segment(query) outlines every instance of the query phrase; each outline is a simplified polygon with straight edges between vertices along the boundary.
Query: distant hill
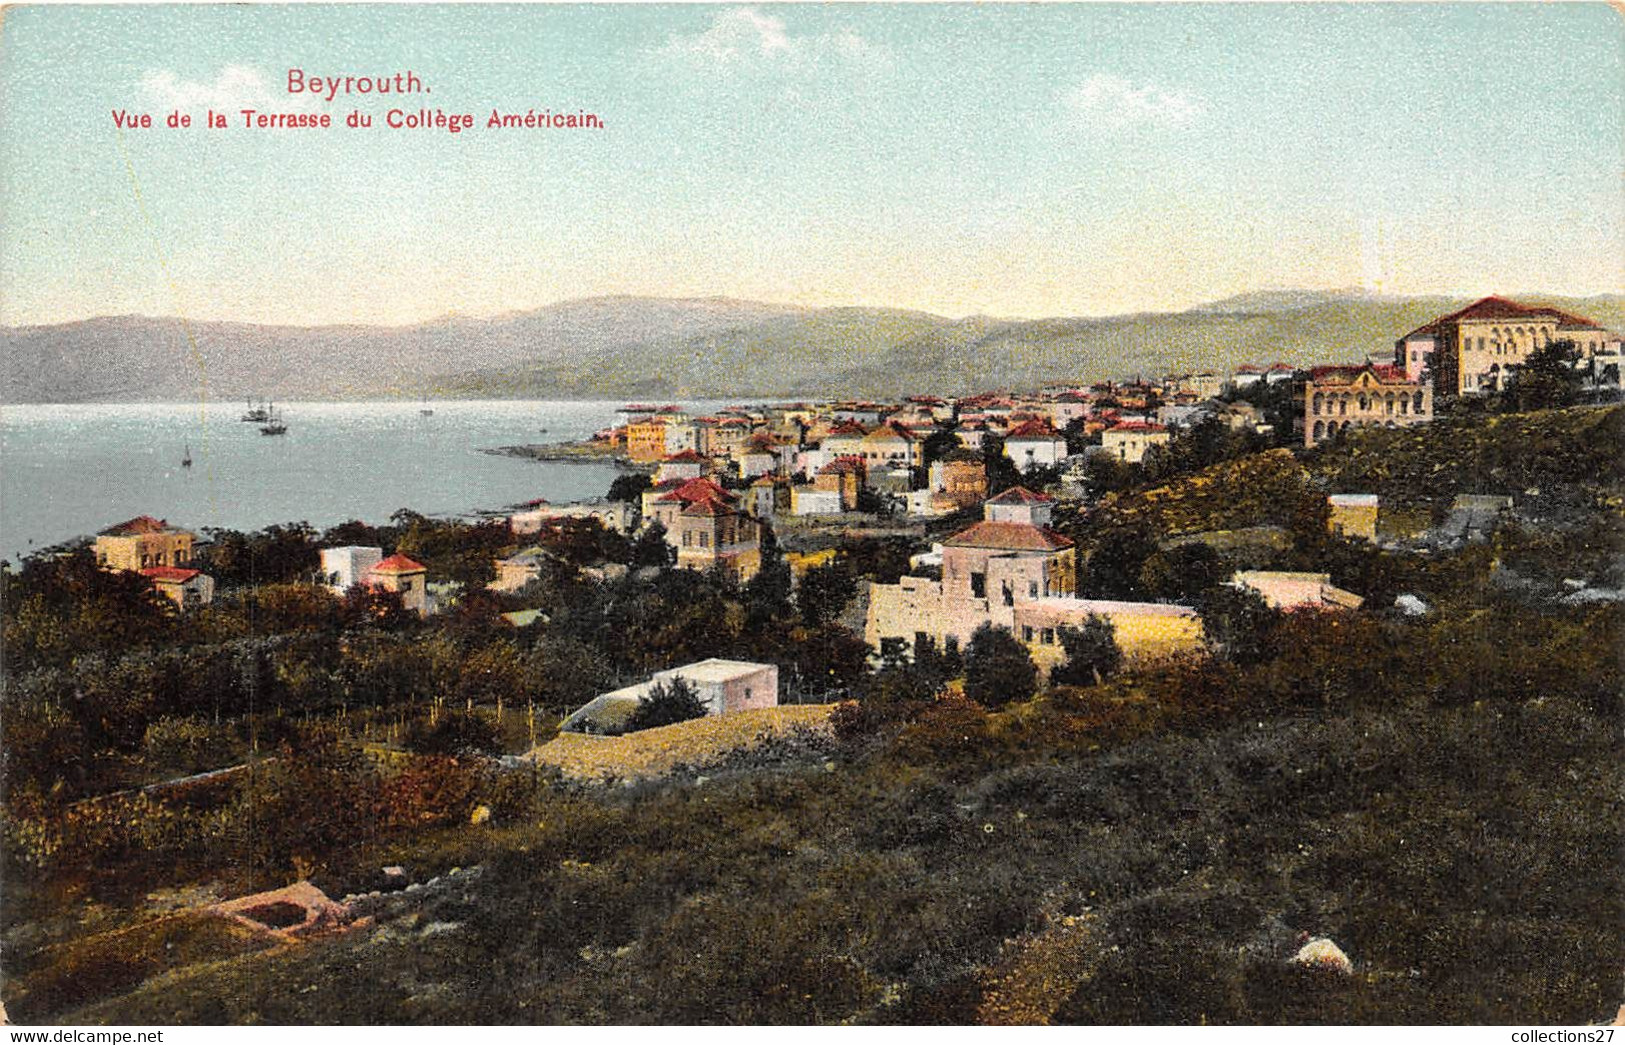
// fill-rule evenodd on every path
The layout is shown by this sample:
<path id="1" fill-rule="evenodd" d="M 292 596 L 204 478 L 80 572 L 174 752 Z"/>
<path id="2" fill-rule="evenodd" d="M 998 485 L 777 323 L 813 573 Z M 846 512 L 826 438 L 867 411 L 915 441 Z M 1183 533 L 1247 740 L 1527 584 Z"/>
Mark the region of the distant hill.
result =
<path id="1" fill-rule="evenodd" d="M 11 402 L 195 400 L 205 379 L 211 399 L 367 398 L 417 395 L 563 398 L 892 396 L 909 392 L 955 393 L 1196 369 L 1228 370 L 1241 363 L 1348 361 L 1390 351 L 1397 336 L 1471 299 L 1385 297 L 1354 291 L 1269 290 L 1235 297 L 1175 313 L 1021 320 L 980 317 L 952 319 L 915 311 L 859 307 L 807 308 L 726 299 L 592 298 L 484 319 L 449 317 L 407 327 L 340 326 L 296 327 L 213 322 L 186 324 L 175 318 L 103 317 L 67 324 L 0 329 L 0 400 Z M 1516 293 L 1515 298 L 1584 314 L 1614 329 L 1625 329 L 1625 295 L 1579 299 Z"/>

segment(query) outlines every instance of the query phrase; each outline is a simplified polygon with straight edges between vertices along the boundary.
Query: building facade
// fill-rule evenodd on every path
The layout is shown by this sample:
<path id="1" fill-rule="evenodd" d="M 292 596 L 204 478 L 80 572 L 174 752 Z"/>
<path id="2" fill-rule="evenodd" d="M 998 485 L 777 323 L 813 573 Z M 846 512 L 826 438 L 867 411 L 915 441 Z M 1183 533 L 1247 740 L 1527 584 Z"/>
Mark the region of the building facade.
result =
<path id="1" fill-rule="evenodd" d="M 1524 363 L 1537 349 L 1563 339 L 1574 342 L 1583 361 L 1608 354 L 1621 338 L 1590 320 L 1551 307 L 1529 306 L 1492 295 L 1429 323 L 1401 337 L 1395 344 L 1395 363 L 1413 381 L 1430 372 L 1434 388 L 1444 395 L 1474 395 L 1504 389 L 1508 370 Z"/>
<path id="2" fill-rule="evenodd" d="M 403 607 L 426 617 L 430 612 L 427 584 L 427 567 L 399 553 L 382 560 L 368 572 L 368 581 L 376 590 L 389 591 L 398 594 Z"/>
<path id="3" fill-rule="evenodd" d="M 186 567 L 191 564 L 195 534 L 149 516 L 139 516 L 102 531 L 96 537 L 94 551 L 98 565 L 109 569 L 139 571 L 154 567 Z"/>
<path id="4" fill-rule="evenodd" d="M 1335 366 L 1317 367 L 1307 371 L 1297 392 L 1299 413 L 1303 427 L 1303 446 L 1312 447 L 1335 437 L 1350 428 L 1371 427 L 1395 428 L 1427 423 L 1433 419 L 1433 390 L 1431 385 L 1409 378 L 1403 369 L 1393 366 L 1378 366 L 1367 363 L 1359 366 Z"/>
<path id="5" fill-rule="evenodd" d="M 1128 463 L 1140 463 L 1153 447 L 1164 446 L 1170 442 L 1171 436 L 1166 426 L 1152 422 L 1136 421 L 1122 421 L 1102 432 L 1102 445 L 1109 456 Z"/>
<path id="6" fill-rule="evenodd" d="M 961 649 L 981 626 L 990 625 L 1009 631 L 1026 645 L 1037 663 L 1046 670 L 1065 658 L 1058 631 L 1064 627 L 1081 628 L 1092 613 L 1113 620 L 1124 655 L 1140 658 L 1169 655 L 1199 646 L 1203 632 L 1193 608 L 1169 604 L 1141 604 L 1077 598 L 1077 560 L 1072 540 L 1049 528 L 1050 499 L 1017 487 L 984 504 L 984 520 L 942 542 L 940 581 L 906 575 L 893 585 L 872 584 L 864 638 L 874 650 L 891 641 L 908 645 L 927 637 L 944 649 Z"/>

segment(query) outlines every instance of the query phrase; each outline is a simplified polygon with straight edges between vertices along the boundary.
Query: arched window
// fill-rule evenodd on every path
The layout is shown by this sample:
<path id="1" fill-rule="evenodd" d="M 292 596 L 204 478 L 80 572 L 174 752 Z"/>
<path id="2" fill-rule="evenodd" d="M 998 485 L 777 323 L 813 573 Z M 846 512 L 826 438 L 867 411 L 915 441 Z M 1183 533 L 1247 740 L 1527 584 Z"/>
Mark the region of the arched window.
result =
<path id="1" fill-rule="evenodd" d="M 1321 412 L 1323 396 L 1320 392 L 1314 394 L 1312 401 L 1312 413 L 1318 416 Z"/>
<path id="2" fill-rule="evenodd" d="M 1347 414 L 1348 400 L 1346 395 L 1339 398 L 1338 405 L 1338 412 L 1340 416 Z"/>
<path id="3" fill-rule="evenodd" d="M 1420 414 L 1424 411 L 1424 394 L 1419 391 L 1414 394 L 1413 400 L 1415 413 Z"/>
<path id="4" fill-rule="evenodd" d="M 1368 400 L 1365 394 L 1361 393 L 1358 397 L 1358 406 L 1360 411 L 1365 411 L 1369 408 Z"/>
<path id="5" fill-rule="evenodd" d="M 1391 416 L 1394 412 L 1395 406 L 1394 399 L 1390 396 L 1385 396 L 1384 401 L 1385 413 Z"/>

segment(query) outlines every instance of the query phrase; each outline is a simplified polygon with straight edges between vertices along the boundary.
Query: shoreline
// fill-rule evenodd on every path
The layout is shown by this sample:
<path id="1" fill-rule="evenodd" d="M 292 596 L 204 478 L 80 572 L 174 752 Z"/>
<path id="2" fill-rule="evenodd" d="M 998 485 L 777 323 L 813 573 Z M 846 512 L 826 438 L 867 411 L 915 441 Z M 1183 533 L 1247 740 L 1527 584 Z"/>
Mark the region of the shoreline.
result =
<path id="1" fill-rule="evenodd" d="M 651 474 L 656 470 L 653 464 L 635 462 L 625 455 L 607 448 L 602 443 L 586 440 L 541 444 L 523 444 L 479 449 L 481 453 L 497 456 L 514 457 L 548 463 L 587 464 L 610 464 L 622 472 Z"/>

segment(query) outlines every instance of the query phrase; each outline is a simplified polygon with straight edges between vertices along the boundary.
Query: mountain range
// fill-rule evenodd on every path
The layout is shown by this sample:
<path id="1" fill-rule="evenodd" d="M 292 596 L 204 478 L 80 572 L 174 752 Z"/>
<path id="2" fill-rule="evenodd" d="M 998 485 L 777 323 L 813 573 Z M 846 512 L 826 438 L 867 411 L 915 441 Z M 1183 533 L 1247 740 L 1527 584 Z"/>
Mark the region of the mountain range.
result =
<path id="1" fill-rule="evenodd" d="M 1433 318 L 1469 303 L 1471 298 L 1383 296 L 1360 291 L 1266 290 L 1173 312 L 1048 319 L 948 318 L 917 311 L 867 307 L 801 307 L 719 298 L 598 297 L 487 318 L 447 317 L 404 327 L 349 325 L 300 327 L 126 316 L 102 317 L 61 324 L 0 328 L 0 403 L 53 403 L 269 398 L 278 400 L 413 397 L 596 399 L 601 398 L 885 397 L 908 393 L 954 394 L 1200 369 L 1226 371 L 1245 362 L 1302 364 L 1353 361 L 1391 352 L 1394 339 Z M 1585 315 L 1614 330 L 1625 329 L 1625 294 L 1573 299 L 1544 294 L 1507 295 Z"/>

